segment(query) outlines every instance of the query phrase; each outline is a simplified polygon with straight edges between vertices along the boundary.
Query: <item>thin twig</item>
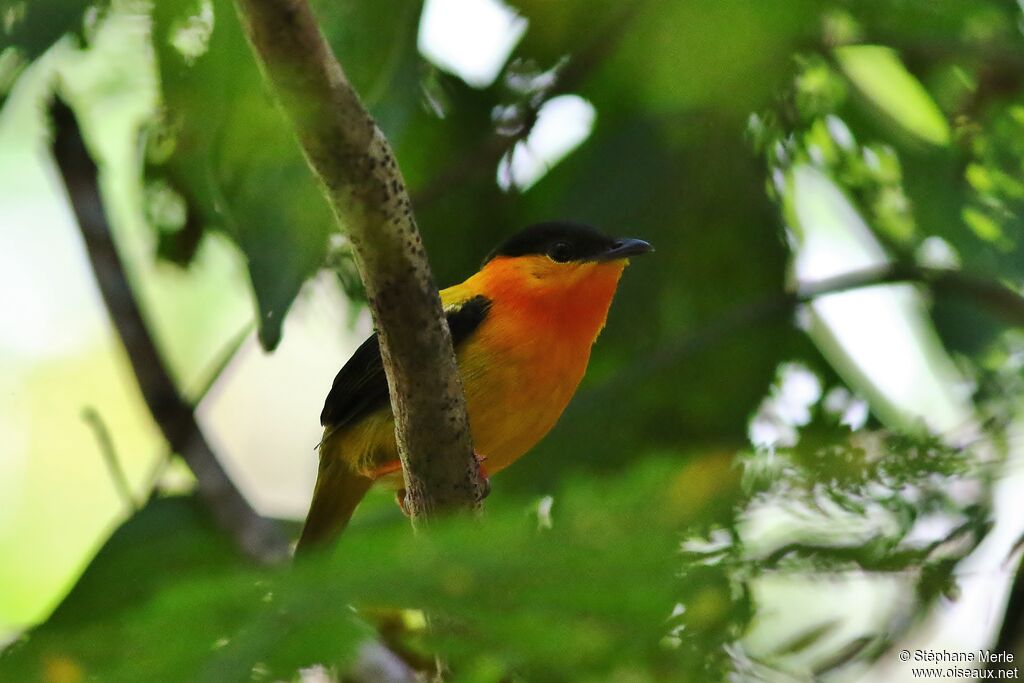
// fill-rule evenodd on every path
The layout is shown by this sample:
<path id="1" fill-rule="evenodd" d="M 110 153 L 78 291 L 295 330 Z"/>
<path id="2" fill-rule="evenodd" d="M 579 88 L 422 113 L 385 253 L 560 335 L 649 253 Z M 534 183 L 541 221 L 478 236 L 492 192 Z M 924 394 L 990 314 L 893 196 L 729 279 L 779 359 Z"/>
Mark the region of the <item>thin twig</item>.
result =
<path id="1" fill-rule="evenodd" d="M 361 102 L 323 36 L 307 0 L 236 0 L 236 6 L 258 63 L 296 135 L 313 172 L 320 181 L 335 214 L 338 226 L 348 234 L 378 332 L 396 425 L 396 436 L 405 478 L 406 504 L 415 519 L 438 510 L 477 509 L 485 492 L 473 451 L 461 380 L 458 373 L 451 337 L 404 183 L 391 147 Z"/>
<path id="2" fill-rule="evenodd" d="M 131 511 L 139 510 L 140 506 L 133 493 L 129 482 L 118 455 L 110 432 L 98 411 L 93 406 L 88 406 L 82 410 L 82 418 L 94 432 L 101 454 L 111 476 L 115 489 Z"/>
<path id="3" fill-rule="evenodd" d="M 287 545 L 283 535 L 276 525 L 258 515 L 235 487 L 212 450 L 194 419 L 193 409 L 179 394 L 150 335 L 114 244 L 98 186 L 98 170 L 85 145 L 73 113 L 62 101 L 55 100 L 50 111 L 54 125 L 53 154 L 64 182 L 102 297 L 123 344 L 145 402 L 172 449 L 181 455 L 197 477 L 199 494 L 211 511 L 217 523 L 230 534 L 249 556 L 264 562 L 278 561 L 287 557 Z"/>

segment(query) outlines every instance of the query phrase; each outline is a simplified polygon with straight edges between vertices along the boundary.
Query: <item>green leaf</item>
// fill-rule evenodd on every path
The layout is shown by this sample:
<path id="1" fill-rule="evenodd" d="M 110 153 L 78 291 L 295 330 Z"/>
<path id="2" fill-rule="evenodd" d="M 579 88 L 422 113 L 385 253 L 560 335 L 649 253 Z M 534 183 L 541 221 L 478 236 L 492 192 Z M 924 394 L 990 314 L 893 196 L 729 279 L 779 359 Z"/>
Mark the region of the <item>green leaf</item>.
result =
<path id="1" fill-rule="evenodd" d="M 325 264 L 329 236 L 335 227 L 333 215 L 298 146 L 292 128 L 274 102 L 258 70 L 232 4 L 227 0 L 172 0 L 155 4 L 153 37 L 158 57 L 165 109 L 162 133 L 150 148 L 150 177 L 163 177 L 182 195 L 205 229 L 224 230 L 246 253 L 259 311 L 259 337 L 265 349 L 273 349 L 279 343 L 283 318 L 303 282 Z M 384 17 L 382 8 L 366 9 L 363 2 L 324 3 L 321 13 L 324 30 L 358 90 L 369 98 L 387 133 L 398 131 L 419 97 L 415 88 L 391 88 L 396 78 L 416 69 L 415 30 L 420 3 L 411 1 Z"/>
<path id="2" fill-rule="evenodd" d="M 905 67 L 896 51 L 888 47 L 873 45 L 857 45 L 836 48 L 834 54 L 845 74 L 879 111 L 892 119 L 907 131 L 923 141 L 939 146 L 947 146 L 950 140 L 950 129 L 947 120 L 925 88 Z"/>
<path id="3" fill-rule="evenodd" d="M 1005 237 L 999 223 L 981 210 L 971 207 L 965 207 L 962 212 L 962 216 L 964 221 L 977 237 L 987 242 L 996 243 L 1001 243 L 1005 241 Z"/>
<path id="4" fill-rule="evenodd" d="M 779 646 L 772 654 L 777 657 L 802 652 L 813 646 L 837 630 L 841 622 L 837 620 L 828 620 L 801 631 Z"/>

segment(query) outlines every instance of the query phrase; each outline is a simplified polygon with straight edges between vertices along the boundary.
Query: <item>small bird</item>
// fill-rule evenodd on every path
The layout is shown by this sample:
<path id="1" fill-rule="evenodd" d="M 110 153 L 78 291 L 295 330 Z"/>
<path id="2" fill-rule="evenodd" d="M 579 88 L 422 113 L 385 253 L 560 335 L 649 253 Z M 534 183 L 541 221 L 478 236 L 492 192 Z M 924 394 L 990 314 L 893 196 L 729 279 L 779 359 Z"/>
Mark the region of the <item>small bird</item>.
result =
<path id="1" fill-rule="evenodd" d="M 485 476 L 503 470 L 538 443 L 554 426 L 574 394 L 587 368 L 592 346 L 604 326 L 614 293 L 629 257 L 654 251 L 650 244 L 639 239 L 611 238 L 589 226 L 566 222 L 548 222 L 531 226 L 510 238 L 488 255 L 479 271 L 464 282 L 440 291 L 464 389 L 472 439 Z M 386 378 L 376 334 L 365 341 L 337 374 L 320 417 L 325 433 L 319 447 L 320 465 L 311 505 L 296 552 L 328 543 L 343 530 L 361 499 L 375 482 L 398 490 L 400 506 L 403 481 Z"/>

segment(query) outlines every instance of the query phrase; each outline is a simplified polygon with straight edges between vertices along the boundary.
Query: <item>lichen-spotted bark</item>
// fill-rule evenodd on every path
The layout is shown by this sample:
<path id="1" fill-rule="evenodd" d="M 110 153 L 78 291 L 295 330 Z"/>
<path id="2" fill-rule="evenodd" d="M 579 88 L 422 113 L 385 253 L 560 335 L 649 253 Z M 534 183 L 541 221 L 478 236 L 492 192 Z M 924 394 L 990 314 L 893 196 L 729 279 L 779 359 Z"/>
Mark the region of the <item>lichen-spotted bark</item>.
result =
<path id="1" fill-rule="evenodd" d="M 442 510 L 478 507 L 484 493 L 472 447 L 463 394 L 449 332 L 403 180 L 390 146 L 360 101 L 322 35 L 306 0 L 236 0 L 240 17 L 264 75 L 294 128 L 303 152 L 323 186 L 341 228 L 349 235 L 381 342 L 407 490 L 406 504 L 416 521 Z"/>

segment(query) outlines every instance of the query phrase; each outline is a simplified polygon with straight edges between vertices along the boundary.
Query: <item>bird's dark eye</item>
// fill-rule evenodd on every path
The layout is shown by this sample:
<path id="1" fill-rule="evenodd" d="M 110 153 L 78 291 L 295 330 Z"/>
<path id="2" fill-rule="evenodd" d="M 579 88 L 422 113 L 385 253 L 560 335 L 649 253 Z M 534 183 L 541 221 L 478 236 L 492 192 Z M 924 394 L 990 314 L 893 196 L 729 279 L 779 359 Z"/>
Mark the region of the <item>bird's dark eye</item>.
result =
<path id="1" fill-rule="evenodd" d="M 548 249 L 547 255 L 554 261 L 560 263 L 564 263 L 573 259 L 573 250 L 571 245 L 566 242 L 557 242 Z"/>

